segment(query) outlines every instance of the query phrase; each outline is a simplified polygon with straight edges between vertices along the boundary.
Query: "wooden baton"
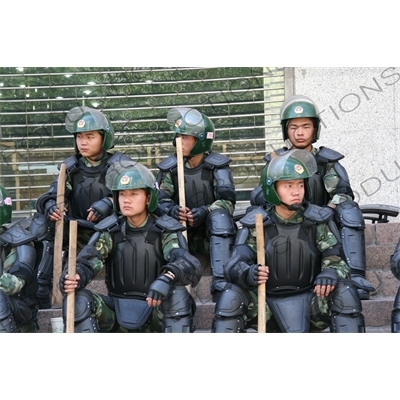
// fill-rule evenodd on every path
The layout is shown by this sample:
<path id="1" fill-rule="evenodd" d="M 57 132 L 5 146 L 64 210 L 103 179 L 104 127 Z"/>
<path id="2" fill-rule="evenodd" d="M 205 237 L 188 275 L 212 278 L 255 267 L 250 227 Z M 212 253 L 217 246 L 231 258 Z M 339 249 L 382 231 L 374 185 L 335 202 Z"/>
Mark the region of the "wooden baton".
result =
<path id="1" fill-rule="evenodd" d="M 65 193 L 66 169 L 66 165 L 63 163 L 60 168 L 57 185 L 57 207 L 61 214 L 61 219 L 55 222 L 54 256 L 53 263 L 53 274 L 52 297 L 52 308 L 61 308 L 62 304 L 62 294 L 59 285 L 59 281 L 62 271 L 62 263 L 63 241 L 64 215 L 64 209 L 65 201 L 64 197 Z"/>
<path id="2" fill-rule="evenodd" d="M 70 223 L 69 241 L 68 264 L 68 276 L 75 276 L 76 272 L 76 266 L 77 244 L 77 220 L 71 220 Z M 66 333 L 74 333 L 75 307 L 75 291 L 68 293 L 67 298 Z"/>
<path id="3" fill-rule="evenodd" d="M 266 333 L 266 287 L 265 283 L 258 285 L 258 333 Z M 261 214 L 256 214 L 256 228 L 257 250 L 257 263 L 260 265 L 265 265 L 265 252 L 264 233 L 263 218 Z"/>

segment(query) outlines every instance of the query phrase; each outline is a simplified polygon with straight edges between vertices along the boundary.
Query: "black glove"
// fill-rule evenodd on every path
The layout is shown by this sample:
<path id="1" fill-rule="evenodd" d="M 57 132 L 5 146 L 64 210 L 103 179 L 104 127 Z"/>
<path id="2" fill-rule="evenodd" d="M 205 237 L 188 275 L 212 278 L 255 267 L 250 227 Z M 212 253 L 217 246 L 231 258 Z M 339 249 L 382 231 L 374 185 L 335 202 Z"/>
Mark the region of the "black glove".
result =
<path id="1" fill-rule="evenodd" d="M 44 212 L 47 219 L 49 219 L 50 215 L 58 208 L 56 200 L 52 199 L 50 199 L 45 203 L 44 208 Z"/>
<path id="2" fill-rule="evenodd" d="M 173 280 L 172 277 L 170 277 L 164 274 L 162 274 L 151 284 L 149 289 L 148 296 L 149 297 L 156 301 L 159 300 L 164 301 L 165 299 L 168 295 L 172 285 Z"/>
<path id="3" fill-rule="evenodd" d="M 250 288 L 254 288 L 258 286 L 258 269 L 259 265 L 257 264 L 253 264 L 249 269 L 246 275 L 245 281 L 246 285 Z"/>
<path id="4" fill-rule="evenodd" d="M 113 203 L 109 197 L 106 197 L 93 203 L 90 208 L 91 208 L 93 212 L 95 217 L 99 220 L 103 219 L 111 214 L 113 209 Z"/>
<path id="5" fill-rule="evenodd" d="M 208 207 L 204 206 L 199 207 L 201 208 L 194 208 L 191 210 L 193 217 L 193 226 L 196 227 L 200 226 L 203 222 L 204 223 L 209 213 L 209 211 Z"/>
<path id="6" fill-rule="evenodd" d="M 180 206 L 178 205 L 174 205 L 168 209 L 168 213 L 167 214 L 171 217 L 179 221 L 179 212 Z"/>
<path id="7" fill-rule="evenodd" d="M 338 276 L 336 271 L 332 268 L 327 268 L 319 274 L 318 275 L 315 280 L 314 285 L 331 285 L 336 286 L 338 281 Z"/>

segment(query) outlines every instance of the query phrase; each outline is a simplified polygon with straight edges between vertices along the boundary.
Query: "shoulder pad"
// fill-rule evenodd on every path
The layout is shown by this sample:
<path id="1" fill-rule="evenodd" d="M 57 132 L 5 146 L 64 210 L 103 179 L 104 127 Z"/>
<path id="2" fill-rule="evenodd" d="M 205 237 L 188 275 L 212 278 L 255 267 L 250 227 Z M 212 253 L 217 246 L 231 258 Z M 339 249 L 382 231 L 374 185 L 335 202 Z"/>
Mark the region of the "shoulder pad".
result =
<path id="1" fill-rule="evenodd" d="M 68 171 L 72 169 L 78 163 L 78 159 L 76 155 L 72 155 L 74 156 L 71 156 L 64 161 L 63 162 L 66 166 L 66 170 Z M 60 171 L 61 167 L 61 164 L 60 163 L 57 167 Z"/>
<path id="2" fill-rule="evenodd" d="M 228 165 L 231 161 L 231 159 L 219 153 L 215 152 L 210 152 L 204 160 L 205 164 L 207 164 L 212 167 L 223 167 Z"/>
<path id="3" fill-rule="evenodd" d="M 25 229 L 17 222 L 0 235 L 0 238 L 3 243 L 14 246 L 19 246 L 30 242 L 35 239 L 35 235 L 31 233 Z"/>
<path id="4" fill-rule="evenodd" d="M 256 224 L 256 214 L 262 214 L 263 218 L 263 222 L 264 222 L 269 218 L 269 214 L 264 208 L 260 206 L 260 207 L 254 209 L 248 213 L 239 221 L 243 226 L 248 227 L 254 227 Z"/>
<path id="5" fill-rule="evenodd" d="M 288 149 L 287 147 L 283 147 L 283 148 L 278 149 L 265 155 L 263 159 L 264 159 L 264 161 L 269 163 L 270 162 L 272 158 L 272 154 L 274 154 L 279 155 L 284 153 L 289 150 Z"/>
<path id="6" fill-rule="evenodd" d="M 107 165 L 110 166 L 116 163 L 123 161 L 131 161 L 132 163 L 136 163 L 136 161 L 135 161 L 125 154 L 120 152 L 116 152 L 114 153 L 106 153 L 110 156 L 108 160 Z M 127 166 L 129 165 L 131 164 L 127 164 Z M 121 165 L 124 166 L 126 165 Z"/>
<path id="7" fill-rule="evenodd" d="M 160 217 L 155 219 L 155 221 L 154 225 L 155 225 L 160 228 L 164 231 L 173 232 L 183 231 L 187 228 L 180 223 L 180 222 L 173 218 L 165 214 Z"/>
<path id="8" fill-rule="evenodd" d="M 176 155 L 172 155 L 161 161 L 157 166 L 161 171 L 170 171 L 176 167 L 177 165 L 177 160 Z"/>
<path id="9" fill-rule="evenodd" d="M 326 222 L 333 216 L 334 212 L 334 211 L 331 207 L 327 206 L 322 207 L 314 204 L 309 204 L 305 210 L 304 214 L 304 218 L 315 222 L 320 223 Z"/>
<path id="10" fill-rule="evenodd" d="M 322 162 L 335 162 L 340 160 L 344 158 L 344 155 L 332 149 L 322 146 L 321 146 L 315 157 L 316 157 L 317 161 Z"/>
<path id="11" fill-rule="evenodd" d="M 102 220 L 93 227 L 97 231 L 105 231 L 112 232 L 117 230 L 117 227 L 119 230 L 119 220 L 116 214 L 113 214 L 109 216 Z"/>

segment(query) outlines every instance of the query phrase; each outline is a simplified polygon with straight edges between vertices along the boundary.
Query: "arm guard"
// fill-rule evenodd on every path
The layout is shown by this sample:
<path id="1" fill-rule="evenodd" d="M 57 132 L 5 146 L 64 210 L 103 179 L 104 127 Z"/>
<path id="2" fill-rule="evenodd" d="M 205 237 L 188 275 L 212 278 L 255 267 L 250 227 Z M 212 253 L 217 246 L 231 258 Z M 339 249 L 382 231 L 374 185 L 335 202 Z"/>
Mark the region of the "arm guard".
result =
<path id="1" fill-rule="evenodd" d="M 190 254 L 188 251 L 178 248 L 180 249 L 172 249 L 170 253 L 170 262 L 162 267 L 161 272 L 162 274 L 170 270 L 175 276 L 174 283 L 181 283 L 185 285 L 190 285 L 194 287 L 199 283 L 202 273 L 202 267 L 198 259 Z"/>
<path id="2" fill-rule="evenodd" d="M 80 279 L 79 288 L 83 288 L 90 283 L 94 276 L 94 273 L 91 261 L 94 258 L 102 259 L 100 252 L 96 249 L 94 245 L 87 244 L 89 245 L 84 246 L 78 256 L 76 261 L 77 265 L 76 272 L 80 275 Z"/>
<path id="3" fill-rule="evenodd" d="M 226 200 L 231 201 L 234 205 L 236 202 L 236 194 L 235 187 L 233 181 L 233 177 L 232 170 L 227 167 L 223 168 L 214 170 L 214 177 L 216 181 L 216 194 L 218 200 Z"/>
<path id="4" fill-rule="evenodd" d="M 229 259 L 225 265 L 225 278 L 230 282 L 234 283 L 247 290 L 254 289 L 257 285 L 257 278 L 254 285 L 252 270 L 256 266 L 258 272 L 258 265 L 249 265 L 245 262 L 241 260 L 241 256 L 238 254 Z"/>
<path id="5" fill-rule="evenodd" d="M 36 252 L 33 246 L 27 244 L 16 247 L 16 259 L 9 271 L 9 273 L 18 277 L 25 279 L 28 285 L 33 282 L 36 276 L 34 268 L 35 268 L 35 264 Z"/>

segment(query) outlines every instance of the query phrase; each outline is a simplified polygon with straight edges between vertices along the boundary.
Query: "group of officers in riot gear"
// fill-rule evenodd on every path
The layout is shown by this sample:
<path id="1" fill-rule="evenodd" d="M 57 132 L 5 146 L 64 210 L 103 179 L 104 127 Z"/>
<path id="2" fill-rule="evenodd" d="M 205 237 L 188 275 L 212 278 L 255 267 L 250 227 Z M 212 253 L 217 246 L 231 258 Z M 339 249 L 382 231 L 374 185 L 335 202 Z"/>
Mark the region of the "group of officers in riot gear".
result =
<path id="1" fill-rule="evenodd" d="M 0 276 L 0 332 L 35 332 L 37 310 L 51 307 L 55 221 L 65 217 L 67 231 L 69 220 L 78 220 L 78 243 L 77 274 L 69 277 L 66 266 L 60 278 L 60 288 L 64 295 L 76 291 L 75 332 L 194 332 L 195 302 L 188 288 L 198 285 L 204 270 L 196 255 L 201 252 L 209 257 L 213 280 L 209 289 L 216 307 L 211 332 L 245 332 L 250 328 L 256 328 L 258 285 L 266 283 L 266 332 L 319 332 L 329 327 L 331 332 L 366 332 L 361 302 L 375 288 L 367 281 L 363 214 L 354 199 L 348 175 L 340 161 L 345 156 L 329 148 L 312 146 L 319 140 L 321 125 L 317 106 L 307 96 L 295 95 L 286 100 L 281 107 L 282 132 L 286 147 L 267 154 L 259 185 L 251 194 L 251 205 L 238 222 L 233 217 L 236 200 L 235 188 L 229 158 L 212 150 L 216 129 L 209 118 L 195 109 L 180 107 L 169 110 L 167 120 L 174 133 L 173 145 L 180 136 L 184 161 L 185 207 L 179 206 L 178 157 L 175 153 L 157 165 L 157 178 L 144 166 L 122 153 L 108 151 L 115 146 L 111 121 L 100 111 L 87 107 L 75 107 L 66 115 L 66 128 L 74 137 L 75 154 L 66 160 L 65 211 L 57 208 L 57 178 L 46 192 L 36 200 L 36 212 L 31 221 L 11 223 L 11 200 L 5 188 L 1 187 L 0 208 L 1 225 L 0 244 L 2 253 Z M 262 214 L 265 234 L 265 266 L 257 262 L 255 242 L 255 217 Z M 94 293 L 86 287 L 97 274 L 104 270 L 107 294 Z M 400 332 L 400 294 L 392 318 L 392 332 Z M 400 280 L 400 247 L 392 258 L 392 272 Z M 62 314 L 66 317 L 66 300 Z M 69 244 L 64 240 L 66 252 Z"/>

